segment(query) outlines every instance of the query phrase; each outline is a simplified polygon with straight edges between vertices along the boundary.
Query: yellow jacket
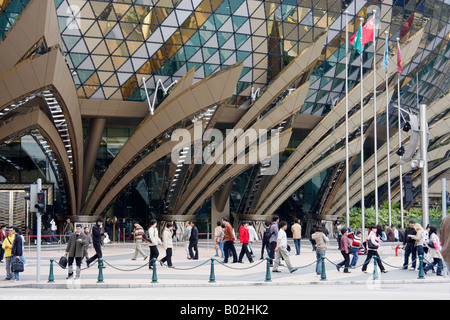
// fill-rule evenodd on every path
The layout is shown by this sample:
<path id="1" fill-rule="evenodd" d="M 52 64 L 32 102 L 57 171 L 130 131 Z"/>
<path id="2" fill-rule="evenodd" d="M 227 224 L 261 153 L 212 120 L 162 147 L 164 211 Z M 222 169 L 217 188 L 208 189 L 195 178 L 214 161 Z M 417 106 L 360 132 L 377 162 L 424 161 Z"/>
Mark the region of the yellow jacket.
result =
<path id="1" fill-rule="evenodd" d="M 5 251 L 4 256 L 7 257 L 11 257 L 12 248 L 12 244 L 14 243 L 15 236 L 13 233 L 6 238 L 5 239 L 2 244 L 2 247 Z"/>

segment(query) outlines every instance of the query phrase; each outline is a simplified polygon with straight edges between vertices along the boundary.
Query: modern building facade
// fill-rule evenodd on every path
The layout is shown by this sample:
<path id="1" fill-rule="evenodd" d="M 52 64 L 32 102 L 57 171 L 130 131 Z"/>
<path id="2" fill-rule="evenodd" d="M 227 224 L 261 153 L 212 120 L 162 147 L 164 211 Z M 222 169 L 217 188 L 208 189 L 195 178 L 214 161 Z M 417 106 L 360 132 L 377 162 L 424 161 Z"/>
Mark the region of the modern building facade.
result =
<path id="1" fill-rule="evenodd" d="M 374 162 L 379 164 L 379 203 L 387 201 L 387 156 L 386 141 L 390 140 L 393 200 L 399 200 L 399 175 L 395 159 L 398 148 L 397 111 L 395 103 L 399 100 L 398 79 L 400 83 L 400 103 L 403 109 L 418 113 L 418 104 L 427 104 L 430 132 L 430 183 L 449 172 L 449 74 L 450 4 L 445 0 L 423 1 L 245 0 L 134 0 L 112 1 L 75 0 L 0 0 L 0 220 L 32 229 L 32 218 L 27 215 L 21 192 L 22 186 L 41 178 L 47 191 L 49 210 L 62 221 L 69 216 L 73 221 L 92 222 L 99 216 L 146 220 L 152 217 L 164 221 L 198 219 L 204 232 L 222 216 L 231 216 L 235 221 L 252 220 L 259 226 L 273 214 L 301 218 L 305 221 L 331 221 L 345 213 L 345 132 L 346 10 L 350 36 L 359 28 L 359 17 L 369 18 L 373 7 L 378 7 L 380 18 L 376 54 L 371 42 L 361 56 L 350 47 L 349 57 L 350 147 L 351 206 L 360 206 L 361 138 L 364 142 L 366 182 L 365 206 L 374 205 Z M 217 129 L 227 138 L 232 130 L 277 130 L 279 164 L 275 172 L 263 174 L 269 162 L 227 164 L 186 161 L 195 157 L 196 140 L 189 141 L 175 160 L 172 152 L 179 142 L 172 139 L 177 129 L 185 129 L 195 137 L 196 123 L 204 130 Z M 247 159 L 267 145 L 239 148 L 232 159 Z M 402 174 L 412 176 L 416 197 L 420 188 L 420 171 L 406 168 Z M 385 33 L 389 36 L 390 63 L 387 69 L 382 69 Z M 404 71 L 397 74 L 397 37 L 400 41 Z M 373 122 L 374 84 L 377 92 L 378 123 Z M 364 103 L 364 130 L 359 127 L 361 91 Z M 373 158 L 375 138 L 379 149 L 377 161 Z M 235 139 L 231 136 L 224 146 L 232 146 Z M 271 135 L 266 145 L 275 143 L 275 135 Z M 201 141 L 200 150 L 208 147 L 208 141 Z M 387 138 L 386 125 L 391 126 L 391 135 Z M 386 124 L 386 110 L 393 114 Z M 364 84 L 361 89 L 361 58 Z M 375 85 L 372 79 L 375 71 L 378 80 Z M 402 135 L 405 145 L 410 137 Z"/>

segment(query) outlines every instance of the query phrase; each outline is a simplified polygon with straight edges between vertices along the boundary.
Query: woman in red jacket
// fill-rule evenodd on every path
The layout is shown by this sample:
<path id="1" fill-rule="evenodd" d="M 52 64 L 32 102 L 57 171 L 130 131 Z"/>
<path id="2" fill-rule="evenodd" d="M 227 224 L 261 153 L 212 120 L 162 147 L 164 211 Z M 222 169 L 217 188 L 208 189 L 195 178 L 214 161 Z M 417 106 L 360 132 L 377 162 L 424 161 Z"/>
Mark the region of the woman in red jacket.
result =
<path id="1" fill-rule="evenodd" d="M 240 241 L 242 245 L 241 251 L 240 253 L 238 262 L 243 264 L 242 260 L 244 256 L 245 253 L 250 263 L 253 263 L 253 260 L 248 248 L 249 240 L 249 236 L 248 223 L 247 221 L 243 221 L 239 232 Z"/>

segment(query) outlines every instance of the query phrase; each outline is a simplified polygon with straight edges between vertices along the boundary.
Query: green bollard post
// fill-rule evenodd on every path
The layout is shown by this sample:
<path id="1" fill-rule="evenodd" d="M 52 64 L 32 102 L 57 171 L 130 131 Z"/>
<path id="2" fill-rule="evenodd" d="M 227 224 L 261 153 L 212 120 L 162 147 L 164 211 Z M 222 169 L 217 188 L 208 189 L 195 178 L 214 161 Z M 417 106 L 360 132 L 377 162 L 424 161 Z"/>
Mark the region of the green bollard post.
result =
<path id="1" fill-rule="evenodd" d="M 50 261 L 50 270 L 49 274 L 48 283 L 54 283 L 54 279 L 53 264 L 54 260 L 52 258 Z"/>
<path id="2" fill-rule="evenodd" d="M 214 258 L 211 258 L 211 265 L 210 276 L 209 283 L 213 283 L 217 282 L 215 280 L 214 263 Z"/>
<path id="3" fill-rule="evenodd" d="M 98 279 L 97 283 L 104 283 L 103 272 L 103 260 L 104 259 L 100 258 L 98 260 L 98 269 L 99 267 Z"/>
<path id="4" fill-rule="evenodd" d="M 425 279 L 424 267 L 423 266 L 424 257 L 422 256 L 423 255 L 419 256 L 419 274 L 418 279 Z"/>
<path id="5" fill-rule="evenodd" d="M 321 281 L 326 281 L 327 279 L 325 265 L 325 257 L 321 257 L 322 263 L 321 277 Z"/>
<path id="6" fill-rule="evenodd" d="M 152 258 L 153 268 L 152 283 L 158 283 L 156 268 L 156 261 L 157 261 L 155 257 L 153 260 Z"/>
<path id="7" fill-rule="evenodd" d="M 266 258 L 267 263 L 266 266 L 266 275 L 265 282 L 269 282 L 273 281 L 271 279 L 270 262 L 271 260 L 270 258 Z"/>
<path id="8" fill-rule="evenodd" d="M 374 256 L 374 265 L 373 280 L 378 280 L 379 278 L 378 270 L 377 265 L 377 261 L 378 257 L 376 256 Z"/>

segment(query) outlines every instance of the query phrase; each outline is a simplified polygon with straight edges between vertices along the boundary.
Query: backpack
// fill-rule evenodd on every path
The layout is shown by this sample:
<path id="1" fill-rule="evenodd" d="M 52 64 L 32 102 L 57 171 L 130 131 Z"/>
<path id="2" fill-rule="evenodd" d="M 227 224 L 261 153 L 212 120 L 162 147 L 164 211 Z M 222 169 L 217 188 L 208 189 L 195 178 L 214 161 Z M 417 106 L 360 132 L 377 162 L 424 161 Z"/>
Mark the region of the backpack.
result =
<path id="1" fill-rule="evenodd" d="M 149 233 L 149 230 L 147 230 L 143 235 L 143 239 L 149 243 L 152 243 Z"/>
<path id="2" fill-rule="evenodd" d="M 271 236 L 271 234 L 270 227 L 266 228 L 265 229 L 265 230 L 263 234 L 263 242 L 264 242 L 268 243 Z"/>

